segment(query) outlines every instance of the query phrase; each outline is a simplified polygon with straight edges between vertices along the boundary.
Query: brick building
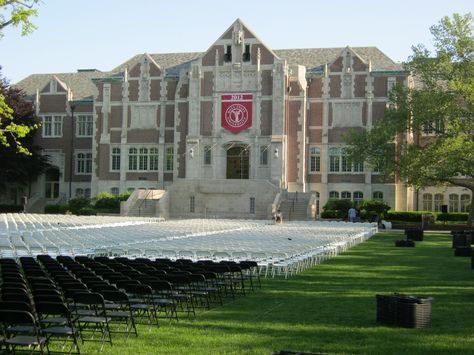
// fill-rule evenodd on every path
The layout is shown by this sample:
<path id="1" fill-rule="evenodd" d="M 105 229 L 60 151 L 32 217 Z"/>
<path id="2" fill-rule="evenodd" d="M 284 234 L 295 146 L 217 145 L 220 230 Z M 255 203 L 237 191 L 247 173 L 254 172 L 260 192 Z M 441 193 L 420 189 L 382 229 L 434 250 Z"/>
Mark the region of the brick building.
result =
<path id="1" fill-rule="evenodd" d="M 123 213 L 129 213 L 146 199 L 153 200 L 150 214 L 167 216 L 211 216 L 253 218 L 268 218 L 274 209 L 296 199 L 297 191 L 306 216 L 314 216 L 329 198 L 382 199 L 397 210 L 438 209 L 445 203 L 453 211 L 461 211 L 470 200 L 470 194 L 454 187 L 441 191 L 430 189 L 416 193 L 398 181 L 382 182 L 378 173 L 362 162 L 350 162 L 345 158 L 343 134 L 352 128 L 365 129 L 384 116 L 389 91 L 396 82 L 408 86 L 410 79 L 401 67 L 375 47 L 271 50 L 238 18 L 204 53 L 150 54 L 137 55 L 109 72 L 86 70 L 63 74 L 34 74 L 17 83 L 35 100 L 38 114 L 44 122 L 36 140 L 55 165 L 35 183 L 29 205 L 30 210 L 41 209 L 46 203 L 58 203 L 79 195 L 93 196 L 104 190 L 116 194 L 129 190 L 135 190 Z"/>

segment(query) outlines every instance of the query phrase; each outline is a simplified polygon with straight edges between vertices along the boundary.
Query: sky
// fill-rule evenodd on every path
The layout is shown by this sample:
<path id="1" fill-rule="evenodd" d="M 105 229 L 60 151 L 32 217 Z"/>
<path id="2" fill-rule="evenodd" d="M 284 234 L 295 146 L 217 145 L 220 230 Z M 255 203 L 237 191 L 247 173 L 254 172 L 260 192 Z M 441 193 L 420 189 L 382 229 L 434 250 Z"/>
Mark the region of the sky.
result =
<path id="1" fill-rule="evenodd" d="M 19 28 L 7 27 L 4 31 L 4 37 L 0 39 L 0 57 L 1 75 L 12 83 L 18 82 L 31 74 L 75 72 L 79 69 L 94 69 L 109 71 L 135 55 L 145 53 L 204 52 L 239 18 L 271 49 L 343 47 L 373 46 L 377 47 L 396 62 L 406 61 L 411 54 L 411 46 L 421 43 L 432 49 L 432 37 L 428 29 L 443 17 L 458 13 L 474 12 L 474 0 L 398 0 L 394 1 L 374 0 L 241 0 L 235 1 L 197 0 L 40 0 L 39 15 L 32 20 L 39 28 L 33 33 L 22 38 Z"/>

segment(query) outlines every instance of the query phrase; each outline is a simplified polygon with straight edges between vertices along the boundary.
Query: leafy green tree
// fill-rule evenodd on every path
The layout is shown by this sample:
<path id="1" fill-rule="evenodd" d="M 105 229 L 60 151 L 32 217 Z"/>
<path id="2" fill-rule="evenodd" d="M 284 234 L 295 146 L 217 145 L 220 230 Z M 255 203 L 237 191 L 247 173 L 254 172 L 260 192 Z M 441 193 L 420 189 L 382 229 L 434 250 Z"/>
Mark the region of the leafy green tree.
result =
<path id="1" fill-rule="evenodd" d="M 3 29 L 8 26 L 21 27 L 21 35 L 27 35 L 37 28 L 30 20 L 32 16 L 37 16 L 37 9 L 35 8 L 38 4 L 39 0 L 0 0 L 0 38 L 3 37 Z M 9 146 L 12 139 L 18 151 L 19 152 L 27 155 L 31 152 L 21 144 L 21 139 L 28 135 L 32 127 L 20 124 L 14 120 L 13 109 L 9 107 L 5 101 L 5 97 L 0 91 L 0 145 Z"/>
<path id="2" fill-rule="evenodd" d="M 11 117 L 8 122 L 4 120 L 0 121 L 0 131 L 11 125 L 14 120 L 16 126 L 29 128 L 21 136 L 9 134 L 3 135 L 0 146 L 0 188 L 2 188 L 8 183 L 14 182 L 23 185 L 30 185 L 49 165 L 47 161 L 48 157 L 41 154 L 39 148 L 33 145 L 33 137 L 39 126 L 38 120 L 33 103 L 27 100 L 23 91 L 12 87 L 4 80 L 0 78 L 0 95 L 5 98 L 5 104 L 8 108 Z M 19 150 L 28 152 L 28 154 L 19 154 Z"/>
<path id="3" fill-rule="evenodd" d="M 445 17 L 437 24 L 430 28 L 434 41 L 435 53 L 433 54 L 422 45 L 412 46 L 413 54 L 404 65 L 413 78 L 413 85 L 395 87 L 390 93 L 390 106 L 386 111 L 385 118 L 376 122 L 371 130 L 363 131 L 352 130 L 346 137 L 349 156 L 353 158 L 361 158 L 382 170 L 386 176 L 399 179 L 416 188 L 440 185 L 452 185 L 464 187 L 474 192 L 474 56 L 473 17 L 471 13 L 463 15 L 455 14 L 451 17 Z M 472 204 L 467 225 L 474 226 L 474 204 Z M 424 131 L 434 133 L 432 137 L 420 134 Z"/>
<path id="4" fill-rule="evenodd" d="M 35 7 L 39 2 L 39 0 L 0 0 L 0 37 L 3 37 L 3 29 L 8 26 L 21 27 L 22 35 L 26 35 L 29 34 L 37 28 L 31 21 L 31 17 L 36 16 L 38 12 Z"/>

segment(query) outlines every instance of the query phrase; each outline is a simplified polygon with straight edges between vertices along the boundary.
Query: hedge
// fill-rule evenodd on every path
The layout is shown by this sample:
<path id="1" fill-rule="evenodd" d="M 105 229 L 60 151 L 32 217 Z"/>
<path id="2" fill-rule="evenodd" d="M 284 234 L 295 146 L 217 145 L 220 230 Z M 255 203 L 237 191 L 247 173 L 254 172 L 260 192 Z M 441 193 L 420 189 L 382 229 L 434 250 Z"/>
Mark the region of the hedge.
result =
<path id="1" fill-rule="evenodd" d="M 19 205 L 12 205 L 4 204 L 0 204 L 0 213 L 15 213 L 22 212 L 23 210 L 23 206 Z"/>
<path id="2" fill-rule="evenodd" d="M 469 214 L 470 213 L 460 213 L 452 212 L 450 213 L 438 213 L 437 216 L 437 220 L 440 221 L 459 221 L 466 222 L 468 218 Z"/>
<path id="3" fill-rule="evenodd" d="M 392 221 L 416 222 L 422 222 L 422 215 L 430 214 L 432 215 L 434 214 L 429 212 L 423 211 L 393 211 L 385 213 L 385 217 L 386 219 Z"/>

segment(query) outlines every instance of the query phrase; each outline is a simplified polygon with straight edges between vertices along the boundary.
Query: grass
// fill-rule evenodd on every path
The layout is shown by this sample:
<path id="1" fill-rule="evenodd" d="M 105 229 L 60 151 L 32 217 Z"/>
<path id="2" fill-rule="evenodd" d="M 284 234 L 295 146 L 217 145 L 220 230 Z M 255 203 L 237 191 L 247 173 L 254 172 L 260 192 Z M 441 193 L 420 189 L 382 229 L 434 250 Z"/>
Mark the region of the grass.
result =
<path id="1" fill-rule="evenodd" d="M 453 257 L 450 234 L 425 234 L 425 240 L 417 243 L 416 248 L 394 248 L 394 240 L 404 238 L 400 233 L 392 231 L 380 233 L 364 243 L 339 256 L 288 280 L 278 279 L 264 280 L 262 289 L 208 311 L 199 311 L 195 318 L 182 318 L 177 322 L 162 321 L 160 327 L 150 329 L 146 326 L 139 326 L 139 338 L 130 337 L 127 343 L 116 334 L 113 346 L 105 345 L 103 354 L 269 354 L 282 350 L 334 354 L 473 354 L 474 342 L 471 311 L 474 305 L 472 274 L 469 258 Z M 380 326 L 375 323 L 376 307 L 375 294 L 393 292 L 407 293 L 434 297 L 431 328 L 419 329 Z M 98 347 L 96 343 L 85 343 L 81 348 L 81 353 L 88 354 L 96 353 Z"/>

